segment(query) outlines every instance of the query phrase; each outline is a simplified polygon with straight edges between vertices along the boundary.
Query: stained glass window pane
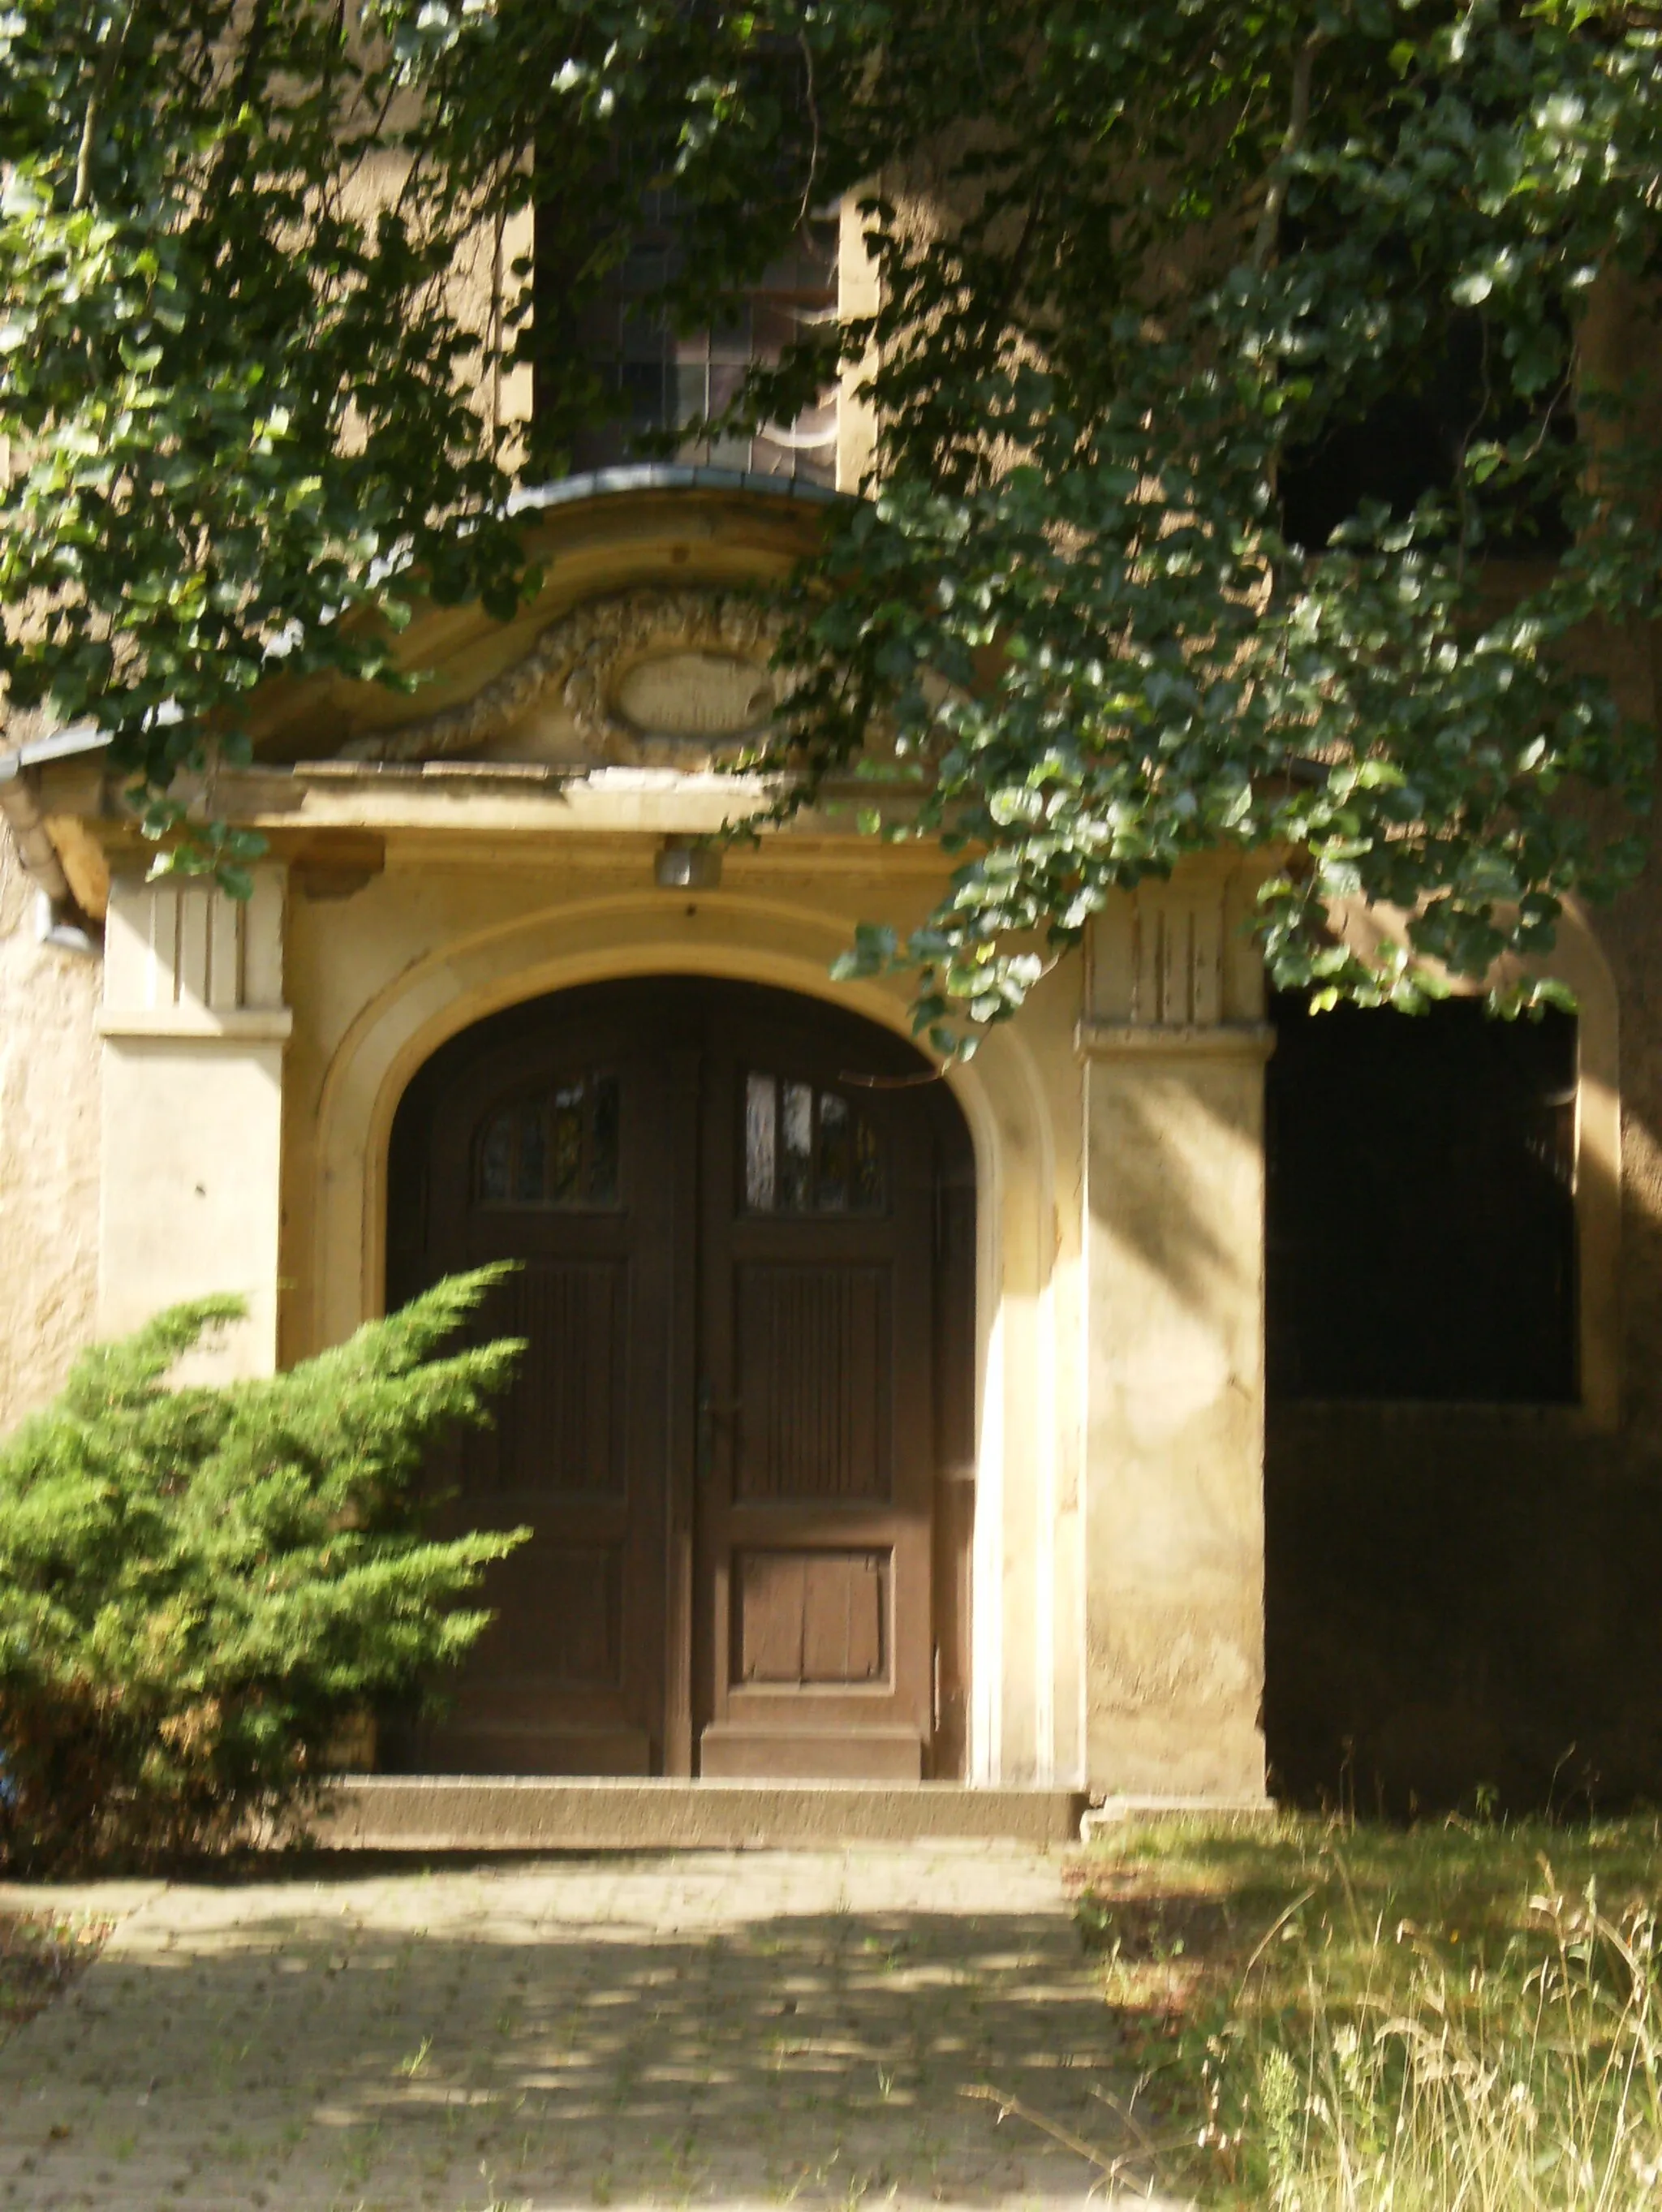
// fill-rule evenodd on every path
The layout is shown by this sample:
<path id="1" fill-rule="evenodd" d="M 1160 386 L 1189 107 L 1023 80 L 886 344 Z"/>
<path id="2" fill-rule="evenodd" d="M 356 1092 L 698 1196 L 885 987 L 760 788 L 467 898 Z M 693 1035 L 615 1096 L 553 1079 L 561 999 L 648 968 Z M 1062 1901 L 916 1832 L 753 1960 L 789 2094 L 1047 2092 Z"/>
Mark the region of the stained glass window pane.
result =
<path id="1" fill-rule="evenodd" d="M 520 1125 L 514 1196 L 521 1203 L 539 1203 L 544 1197 L 546 1157 L 546 1134 L 540 1102 L 532 1102 L 521 1109 L 518 1116 Z"/>
<path id="2" fill-rule="evenodd" d="M 513 1168 L 514 1115 L 509 1111 L 497 1114 L 488 1126 L 480 1152 L 480 1195 L 486 1202 L 506 1203 L 513 1195 Z"/>
<path id="3" fill-rule="evenodd" d="M 813 1152 L 814 1092 L 811 1085 L 795 1080 L 782 1084 L 782 1155 L 779 1180 L 779 1204 L 782 1211 L 807 1212 L 812 1205 Z"/>
<path id="4" fill-rule="evenodd" d="M 843 1094 L 800 1080 L 781 1079 L 771 1073 L 754 1070 L 746 1076 L 745 1115 L 745 1205 L 750 1212 L 825 1214 L 882 1212 L 886 1197 L 880 1144 L 875 1127 Z"/>
<path id="5" fill-rule="evenodd" d="M 500 1109 L 485 1124 L 478 1145 L 476 1192 L 480 1203 L 565 1207 L 616 1205 L 619 1182 L 619 1092 L 617 1077 L 602 1075 L 570 1081 Z"/>
<path id="6" fill-rule="evenodd" d="M 820 1139 L 817 1200 L 818 1210 L 824 1212 L 843 1212 L 848 1207 L 850 1176 L 850 1118 L 847 1101 L 834 1092 L 822 1094 L 819 1110 Z"/>
<path id="7" fill-rule="evenodd" d="M 595 1205 L 615 1205 L 618 1186 L 619 1104 L 618 1079 L 607 1075 L 593 1083 L 588 1199 Z"/>
<path id="8" fill-rule="evenodd" d="M 776 1093 L 775 1081 L 771 1075 L 752 1072 L 747 1077 L 746 1094 L 746 1203 L 752 1211 L 771 1211 L 775 1204 L 776 1187 Z"/>
<path id="9" fill-rule="evenodd" d="M 580 1202 L 584 1195 L 583 1155 L 585 1087 L 581 1084 L 563 1087 L 553 1093 L 550 1102 L 550 1147 L 549 1169 L 544 1197 L 553 1203 L 567 1205 Z"/>
<path id="10" fill-rule="evenodd" d="M 863 1116 L 855 1120 L 854 1133 L 854 1206 L 861 1212 L 880 1212 L 885 1202 L 881 1160 L 876 1132 Z"/>

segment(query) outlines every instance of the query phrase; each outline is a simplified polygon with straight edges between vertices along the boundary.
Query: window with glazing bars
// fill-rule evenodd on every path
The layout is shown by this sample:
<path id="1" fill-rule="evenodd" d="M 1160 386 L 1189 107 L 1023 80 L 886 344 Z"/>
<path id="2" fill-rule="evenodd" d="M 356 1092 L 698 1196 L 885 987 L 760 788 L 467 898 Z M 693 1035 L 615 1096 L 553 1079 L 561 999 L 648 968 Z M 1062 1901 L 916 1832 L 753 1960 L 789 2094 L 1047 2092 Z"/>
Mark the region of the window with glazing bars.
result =
<path id="1" fill-rule="evenodd" d="M 881 1213 L 886 1203 L 883 1160 L 876 1128 L 839 1091 L 769 1072 L 752 1070 L 746 1076 L 744 1097 L 744 1202 L 747 1212 L 822 1215 Z"/>
<path id="2" fill-rule="evenodd" d="M 490 1206 L 558 1208 L 608 1207 L 617 1204 L 618 1187 L 618 1084 L 613 1074 L 587 1074 L 525 1093 L 496 1107 L 484 1121 L 477 1135 L 474 1156 L 475 1202 Z"/>
<path id="3" fill-rule="evenodd" d="M 646 222 L 630 253 L 576 322 L 574 341 L 617 401 L 621 419 L 580 436 L 572 459 L 578 470 L 601 467 L 629 458 L 643 434 L 672 432 L 721 413 L 734 399 L 751 364 L 776 362 L 787 346 L 813 325 L 835 318 L 838 220 L 834 214 L 804 222 L 793 250 L 770 268 L 728 326 L 680 334 L 653 303 L 654 294 L 674 275 L 678 256 L 674 196 L 661 191 L 646 196 Z M 686 439 L 677 453 L 681 460 L 831 486 L 835 480 L 837 414 L 835 392 L 829 391 L 793 423 L 765 426 L 753 434 Z"/>

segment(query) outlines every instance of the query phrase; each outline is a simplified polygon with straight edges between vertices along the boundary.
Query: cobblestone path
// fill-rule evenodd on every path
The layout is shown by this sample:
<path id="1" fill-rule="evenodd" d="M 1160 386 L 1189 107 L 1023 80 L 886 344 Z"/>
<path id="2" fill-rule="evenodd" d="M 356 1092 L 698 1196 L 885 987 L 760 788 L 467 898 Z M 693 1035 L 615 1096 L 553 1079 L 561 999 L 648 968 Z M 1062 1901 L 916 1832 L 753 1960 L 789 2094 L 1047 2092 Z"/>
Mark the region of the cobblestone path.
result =
<path id="1" fill-rule="evenodd" d="M 995 2088 L 1093 2142 L 1116 2133 L 1100 2092 L 1124 2087 L 1112 2029 L 1062 1897 L 1057 1863 L 1003 1849 L 910 1850 L 572 1859 L 433 1874 L 334 1873 L 326 1879 L 128 1888 L 117 1933 L 72 1993 L 0 2047 L 0 2205 L 113 2211 L 533 2212 L 587 2206 L 1082 2205 L 1095 2176 L 1087 2160 L 965 2089 Z"/>

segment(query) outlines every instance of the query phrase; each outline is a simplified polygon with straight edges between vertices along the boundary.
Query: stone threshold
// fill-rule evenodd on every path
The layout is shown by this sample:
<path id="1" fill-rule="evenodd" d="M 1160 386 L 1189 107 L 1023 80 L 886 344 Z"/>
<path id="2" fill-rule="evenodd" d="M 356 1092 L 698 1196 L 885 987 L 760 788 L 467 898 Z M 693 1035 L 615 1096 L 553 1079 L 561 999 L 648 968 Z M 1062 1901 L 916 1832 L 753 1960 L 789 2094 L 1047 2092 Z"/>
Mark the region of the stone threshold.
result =
<path id="1" fill-rule="evenodd" d="M 1083 1792 L 1038 1788 L 977 1788 L 947 1783 L 892 1785 L 868 1783 L 424 1776 L 340 1778 L 333 1781 L 309 1826 L 314 1840 L 325 1849 L 423 1852 L 731 1850 L 912 1843 L 1007 1843 L 1042 1850 L 1078 1844 L 1089 1801 Z"/>
<path id="2" fill-rule="evenodd" d="M 1128 1825 L 1153 1820 L 1191 1818 L 1224 1826 L 1259 1823 L 1278 1818 L 1279 1808 L 1269 1796 L 1135 1794 L 1113 1794 L 1083 1812 L 1080 1826 L 1081 1839 L 1087 1843 L 1111 1835 Z"/>

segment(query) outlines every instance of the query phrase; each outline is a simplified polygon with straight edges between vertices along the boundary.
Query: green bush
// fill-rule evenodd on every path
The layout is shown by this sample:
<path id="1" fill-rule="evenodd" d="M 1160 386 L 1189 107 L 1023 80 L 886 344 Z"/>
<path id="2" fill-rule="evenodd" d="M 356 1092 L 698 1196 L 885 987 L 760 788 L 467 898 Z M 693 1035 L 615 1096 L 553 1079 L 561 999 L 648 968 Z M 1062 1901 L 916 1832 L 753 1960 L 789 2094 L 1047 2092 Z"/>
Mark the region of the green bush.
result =
<path id="1" fill-rule="evenodd" d="M 240 1316 L 234 1299 L 204 1299 L 163 1313 L 127 1340 L 85 1352 L 58 1400 L 0 1443 L 0 1863 L 32 1870 L 211 1849 L 301 1811 L 342 1721 L 378 1700 L 430 1695 L 435 1677 L 468 1650 L 490 1615 L 460 1603 L 527 1531 L 427 1540 L 416 1477 L 430 1444 L 459 1425 L 483 1423 L 521 1346 L 511 1341 L 441 1353 L 501 1269 L 453 1279 L 338 1347 L 283 1375 L 216 1388 L 168 1388 L 168 1375 L 209 1330 Z"/>

